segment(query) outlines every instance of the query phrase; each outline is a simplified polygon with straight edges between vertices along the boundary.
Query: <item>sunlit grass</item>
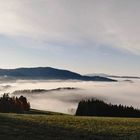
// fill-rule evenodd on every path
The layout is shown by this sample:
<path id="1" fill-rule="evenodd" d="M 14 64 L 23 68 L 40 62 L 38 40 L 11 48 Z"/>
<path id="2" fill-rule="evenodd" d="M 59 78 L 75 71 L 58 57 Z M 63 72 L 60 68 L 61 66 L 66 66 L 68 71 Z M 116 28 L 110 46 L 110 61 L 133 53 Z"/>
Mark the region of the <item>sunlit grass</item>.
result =
<path id="1" fill-rule="evenodd" d="M 67 115 L 57 114 L 49 112 L 43 112 L 44 115 L 40 114 L 0 114 L 0 139 L 54 139 L 106 139 L 130 139 L 135 140 L 140 139 L 140 119 L 134 118 L 113 118 L 105 117 L 107 118 L 99 117 L 80 117 Z M 44 114 L 49 114 L 47 115 Z"/>

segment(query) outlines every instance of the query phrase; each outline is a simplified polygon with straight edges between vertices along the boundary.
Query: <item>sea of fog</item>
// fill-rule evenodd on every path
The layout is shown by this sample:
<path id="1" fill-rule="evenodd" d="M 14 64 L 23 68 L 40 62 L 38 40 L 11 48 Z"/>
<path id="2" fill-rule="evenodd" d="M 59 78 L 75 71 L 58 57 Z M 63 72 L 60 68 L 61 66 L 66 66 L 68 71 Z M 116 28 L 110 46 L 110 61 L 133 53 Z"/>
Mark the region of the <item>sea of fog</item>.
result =
<path id="1" fill-rule="evenodd" d="M 135 107 L 140 109 L 140 79 L 116 79 L 120 81 L 116 82 L 102 82 L 80 81 L 64 81 L 56 80 L 58 81 L 38 80 L 0 80 L 0 94 L 6 93 L 10 93 L 12 95 L 13 92 L 17 90 L 21 90 L 44 89 L 49 90 L 45 92 L 29 93 L 27 92 L 23 94 L 28 98 L 32 108 L 37 109 L 51 111 L 60 112 L 70 114 L 74 114 L 77 107 L 79 101 L 82 100 L 91 98 L 95 98 L 104 100 L 106 102 L 114 104 L 121 104 L 131 106 L 131 105 Z M 49 89 L 54 89 L 62 87 L 60 88 L 68 87 L 72 87 L 76 89 L 52 90 L 52 91 Z M 16 96 L 20 96 L 21 95 L 20 91 Z"/>

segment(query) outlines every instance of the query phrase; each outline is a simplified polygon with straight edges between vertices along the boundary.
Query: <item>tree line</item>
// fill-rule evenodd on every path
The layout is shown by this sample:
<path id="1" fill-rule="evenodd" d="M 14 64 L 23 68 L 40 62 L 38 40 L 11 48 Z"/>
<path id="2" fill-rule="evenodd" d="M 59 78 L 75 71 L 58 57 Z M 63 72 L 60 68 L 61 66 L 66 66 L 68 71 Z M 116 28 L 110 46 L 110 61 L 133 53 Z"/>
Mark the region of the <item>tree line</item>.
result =
<path id="1" fill-rule="evenodd" d="M 78 107 L 76 111 L 76 115 L 79 116 L 100 116 L 117 117 L 140 117 L 140 110 L 138 109 L 136 109 L 131 106 L 129 108 L 129 106 L 117 105 L 108 104 L 103 101 L 95 99 L 90 99 L 92 100 L 84 100 L 79 102 Z"/>
<path id="2" fill-rule="evenodd" d="M 30 109 L 30 104 L 27 100 L 26 97 L 23 96 L 17 97 L 14 96 L 10 97 L 9 94 L 4 93 L 2 97 L 0 97 L 0 112 L 7 113 L 11 112 L 16 113 L 23 113 L 25 111 L 29 111 Z"/>

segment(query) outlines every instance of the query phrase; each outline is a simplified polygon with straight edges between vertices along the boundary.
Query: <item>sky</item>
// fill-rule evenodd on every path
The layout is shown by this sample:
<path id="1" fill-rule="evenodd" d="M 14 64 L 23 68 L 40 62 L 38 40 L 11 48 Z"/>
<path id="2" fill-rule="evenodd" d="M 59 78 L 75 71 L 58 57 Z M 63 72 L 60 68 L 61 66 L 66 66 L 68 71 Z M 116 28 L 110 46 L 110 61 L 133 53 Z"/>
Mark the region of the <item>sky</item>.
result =
<path id="1" fill-rule="evenodd" d="M 93 73 L 103 73 L 121 75 L 127 75 L 140 76 L 140 15 L 139 17 L 140 9 L 140 0 L 26 0 L 22 1 L 16 0 L 0 0 L 0 68 L 32 67 L 41 66 L 45 67 L 49 66 L 57 68 L 68 69 L 82 74 Z"/>

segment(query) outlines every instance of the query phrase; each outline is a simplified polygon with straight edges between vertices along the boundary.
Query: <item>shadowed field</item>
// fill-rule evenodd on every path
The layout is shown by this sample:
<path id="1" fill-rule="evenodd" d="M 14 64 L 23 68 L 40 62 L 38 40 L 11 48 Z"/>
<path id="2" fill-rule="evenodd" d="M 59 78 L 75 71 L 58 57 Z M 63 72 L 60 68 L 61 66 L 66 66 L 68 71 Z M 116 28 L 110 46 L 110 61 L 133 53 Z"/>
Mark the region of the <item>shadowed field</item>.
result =
<path id="1" fill-rule="evenodd" d="M 74 140 L 81 139 L 85 139 L 100 140 L 104 139 L 123 140 L 123 139 L 138 140 L 140 139 L 140 119 L 122 118 L 111 118 L 105 117 L 107 118 L 99 117 L 79 117 L 49 112 L 44 112 L 35 110 L 31 110 L 30 114 L 0 114 L 0 139 L 11 140 L 31 140 L 38 139 L 44 140 L 65 139 L 69 140 L 74 139 Z"/>

